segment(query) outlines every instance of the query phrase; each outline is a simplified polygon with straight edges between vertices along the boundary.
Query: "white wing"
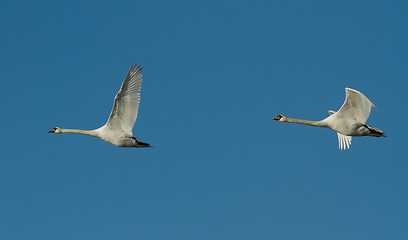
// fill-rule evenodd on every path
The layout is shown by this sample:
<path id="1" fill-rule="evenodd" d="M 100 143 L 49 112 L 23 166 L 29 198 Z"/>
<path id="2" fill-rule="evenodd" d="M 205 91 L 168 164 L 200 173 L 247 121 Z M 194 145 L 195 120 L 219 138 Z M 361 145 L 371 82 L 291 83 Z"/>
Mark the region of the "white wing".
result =
<path id="1" fill-rule="evenodd" d="M 349 149 L 349 147 L 351 144 L 352 137 L 351 136 L 347 136 L 337 132 L 339 143 L 339 149 L 344 150 Z"/>
<path id="2" fill-rule="evenodd" d="M 359 91 L 348 88 L 346 88 L 346 97 L 345 101 L 342 106 L 338 111 L 337 113 L 339 117 L 341 117 L 345 119 L 352 119 L 362 123 L 365 124 L 370 114 L 371 108 L 372 106 L 376 107 L 375 106 L 365 95 L 360 92 Z"/>
<path id="3" fill-rule="evenodd" d="M 140 96 L 142 80 L 142 66 L 136 64 L 132 64 L 128 73 L 122 84 L 121 88 L 117 94 L 114 101 L 114 105 L 112 111 L 106 124 L 109 129 L 114 130 L 123 131 L 131 135 L 132 135 L 132 129 L 137 117 L 140 100 Z"/>

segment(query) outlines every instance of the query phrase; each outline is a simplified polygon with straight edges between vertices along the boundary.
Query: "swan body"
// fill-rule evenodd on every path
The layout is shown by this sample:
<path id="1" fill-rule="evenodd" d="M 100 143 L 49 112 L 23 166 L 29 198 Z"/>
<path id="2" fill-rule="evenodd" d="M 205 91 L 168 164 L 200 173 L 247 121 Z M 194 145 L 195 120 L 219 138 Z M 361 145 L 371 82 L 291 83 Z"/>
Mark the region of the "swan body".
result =
<path id="1" fill-rule="evenodd" d="M 376 106 L 362 93 L 354 89 L 346 88 L 346 98 L 341 108 L 337 112 L 330 110 L 329 111 L 330 116 L 320 121 L 313 121 L 291 118 L 281 115 L 279 115 L 273 119 L 283 122 L 287 122 L 303 124 L 320 127 L 326 127 L 338 132 L 339 148 L 343 150 L 348 149 L 351 143 L 352 136 L 365 136 L 386 137 L 381 129 L 377 128 L 369 127 L 366 123 L 372 107 Z"/>
<path id="2" fill-rule="evenodd" d="M 147 143 L 145 143 L 132 136 L 132 129 L 137 117 L 140 100 L 140 95 L 142 79 L 142 66 L 136 64 L 132 64 L 128 73 L 123 82 L 121 87 L 114 100 L 114 105 L 111 113 L 105 125 L 97 129 L 93 130 L 67 129 L 56 127 L 49 131 L 51 133 L 74 133 L 87 135 L 97 137 L 118 147 L 137 147 L 135 148 L 152 147 Z"/>

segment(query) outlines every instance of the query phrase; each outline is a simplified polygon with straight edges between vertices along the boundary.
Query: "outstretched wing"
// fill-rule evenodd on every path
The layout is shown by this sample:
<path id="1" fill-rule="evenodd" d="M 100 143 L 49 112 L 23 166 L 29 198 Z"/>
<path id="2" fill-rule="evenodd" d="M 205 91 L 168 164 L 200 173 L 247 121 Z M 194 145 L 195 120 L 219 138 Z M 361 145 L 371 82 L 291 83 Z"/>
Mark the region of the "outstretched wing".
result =
<path id="1" fill-rule="evenodd" d="M 351 136 L 347 136 L 337 132 L 339 143 L 339 149 L 344 150 L 349 149 L 349 147 L 351 144 L 352 137 Z"/>
<path id="2" fill-rule="evenodd" d="M 140 100 L 140 96 L 142 80 L 142 65 L 132 64 L 128 73 L 122 84 L 121 88 L 114 99 L 114 103 L 112 111 L 106 124 L 106 126 L 113 130 L 123 131 L 131 135 L 132 135 L 132 129 L 137 117 Z"/>
<path id="3" fill-rule="evenodd" d="M 346 88 L 346 97 L 345 101 L 342 106 L 337 112 L 338 116 L 343 118 L 346 119 L 352 119 L 362 123 L 365 124 L 370 114 L 372 106 L 376 107 L 375 106 L 365 95 L 360 92 L 359 91 L 348 88 Z"/>

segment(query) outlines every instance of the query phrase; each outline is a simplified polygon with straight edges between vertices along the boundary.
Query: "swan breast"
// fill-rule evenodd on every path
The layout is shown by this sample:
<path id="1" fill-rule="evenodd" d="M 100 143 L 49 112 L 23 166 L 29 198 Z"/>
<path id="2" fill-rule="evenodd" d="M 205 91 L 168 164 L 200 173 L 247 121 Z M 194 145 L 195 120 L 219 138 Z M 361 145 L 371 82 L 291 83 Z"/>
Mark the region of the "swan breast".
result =
<path id="1" fill-rule="evenodd" d="M 345 119 L 340 117 L 335 114 L 334 114 L 327 118 L 328 122 L 328 127 L 333 130 L 344 135 L 349 136 L 363 136 L 364 134 L 364 125 L 366 124 L 361 123 L 356 120 L 352 119 Z"/>

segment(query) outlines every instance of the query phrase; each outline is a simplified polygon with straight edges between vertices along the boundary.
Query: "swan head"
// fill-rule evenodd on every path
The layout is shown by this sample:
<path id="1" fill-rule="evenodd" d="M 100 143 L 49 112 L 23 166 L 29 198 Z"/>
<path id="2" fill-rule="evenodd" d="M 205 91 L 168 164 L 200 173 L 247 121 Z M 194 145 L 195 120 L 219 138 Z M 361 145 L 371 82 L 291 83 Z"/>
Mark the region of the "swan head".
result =
<path id="1" fill-rule="evenodd" d="M 287 118 L 286 117 L 282 115 L 278 115 L 277 117 L 273 118 L 273 120 L 281 121 L 282 122 L 286 122 L 287 120 Z"/>
<path id="2" fill-rule="evenodd" d="M 61 131 L 62 133 L 61 128 L 57 127 L 55 127 L 47 132 L 52 133 L 61 133 Z"/>

